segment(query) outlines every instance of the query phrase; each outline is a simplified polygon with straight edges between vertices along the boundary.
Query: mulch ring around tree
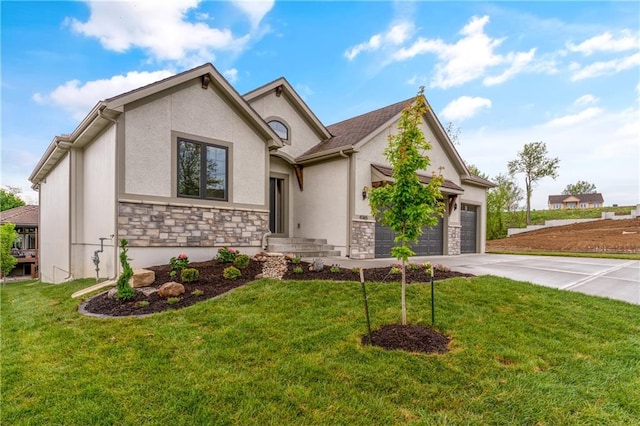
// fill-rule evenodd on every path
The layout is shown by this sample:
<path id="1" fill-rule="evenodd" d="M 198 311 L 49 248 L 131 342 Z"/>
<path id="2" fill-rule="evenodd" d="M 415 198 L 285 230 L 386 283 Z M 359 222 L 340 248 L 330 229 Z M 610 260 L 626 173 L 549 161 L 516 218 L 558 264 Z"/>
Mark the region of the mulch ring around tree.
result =
<path id="1" fill-rule="evenodd" d="M 134 299 L 129 301 L 122 301 L 108 297 L 107 293 L 101 293 L 86 300 L 81 305 L 81 310 L 89 314 L 112 317 L 136 316 L 183 308 L 208 299 L 221 295 L 252 281 L 263 272 L 263 262 L 252 259 L 248 267 L 241 270 L 242 275 L 235 280 L 223 279 L 223 270 L 232 265 L 214 260 L 203 262 L 193 262 L 188 265 L 189 268 L 196 268 L 199 272 L 199 278 L 191 283 L 183 283 L 185 291 L 174 304 L 159 296 L 155 290 L 165 283 L 172 281 L 180 282 L 179 275 L 175 277 L 170 276 L 171 269 L 170 264 L 146 268 L 155 272 L 156 279 L 153 285 L 147 289 L 146 294 L 138 290 Z M 283 280 L 305 280 L 360 281 L 359 270 L 336 267 L 331 272 L 331 265 L 325 265 L 322 271 L 310 271 L 310 263 L 302 262 L 297 264 L 287 261 L 287 269 L 283 273 Z M 401 274 L 390 274 L 390 267 L 364 269 L 364 275 L 366 282 L 397 282 L 401 280 Z M 406 274 L 407 283 L 430 282 L 430 276 L 422 269 L 407 269 Z M 436 270 L 434 280 L 440 280 L 455 277 L 468 277 L 473 275 L 444 270 L 440 271 Z M 298 273 L 293 271 L 298 268 Z"/>
<path id="2" fill-rule="evenodd" d="M 370 343 L 368 334 L 362 337 L 362 345 L 370 344 L 389 350 L 401 350 L 409 352 L 434 353 L 448 353 L 450 338 L 431 328 L 419 325 L 387 324 L 372 332 Z"/>

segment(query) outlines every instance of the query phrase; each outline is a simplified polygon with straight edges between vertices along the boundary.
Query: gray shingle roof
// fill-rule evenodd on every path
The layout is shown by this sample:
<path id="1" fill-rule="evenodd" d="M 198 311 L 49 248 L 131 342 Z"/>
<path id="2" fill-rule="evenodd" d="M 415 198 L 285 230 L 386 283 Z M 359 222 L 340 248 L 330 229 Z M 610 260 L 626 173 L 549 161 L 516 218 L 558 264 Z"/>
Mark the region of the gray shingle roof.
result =
<path id="1" fill-rule="evenodd" d="M 548 204 L 559 204 L 564 202 L 564 200 L 570 197 L 574 197 L 578 198 L 580 202 L 593 203 L 603 203 L 603 197 L 601 193 L 591 193 L 589 194 L 584 194 L 562 195 L 550 195 L 548 199 Z"/>
<path id="2" fill-rule="evenodd" d="M 359 142 L 369 134 L 377 129 L 392 118 L 401 112 L 414 98 L 410 98 L 391 105 L 327 126 L 327 128 L 332 135 L 332 137 L 321 142 L 313 147 L 302 155 L 303 157 L 309 155 L 315 154 L 340 148 L 348 148 Z"/>

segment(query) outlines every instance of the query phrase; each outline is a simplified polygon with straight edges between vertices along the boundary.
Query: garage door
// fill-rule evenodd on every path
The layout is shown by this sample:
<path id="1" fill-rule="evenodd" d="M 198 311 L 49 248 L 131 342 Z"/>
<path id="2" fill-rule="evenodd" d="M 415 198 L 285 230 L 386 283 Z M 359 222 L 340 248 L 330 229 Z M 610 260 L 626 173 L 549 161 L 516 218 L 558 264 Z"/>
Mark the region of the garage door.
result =
<path id="1" fill-rule="evenodd" d="M 461 253 L 477 253 L 477 207 L 469 205 L 462 205 L 461 216 Z"/>
<path id="2" fill-rule="evenodd" d="M 432 228 L 424 228 L 423 233 L 419 238 L 417 244 L 412 245 L 412 250 L 418 255 L 443 255 L 443 219 L 439 218 L 437 225 Z M 375 258 L 384 258 L 391 257 L 391 248 L 395 245 L 394 241 L 395 235 L 393 231 L 389 228 L 385 227 L 376 221 L 375 232 Z"/>

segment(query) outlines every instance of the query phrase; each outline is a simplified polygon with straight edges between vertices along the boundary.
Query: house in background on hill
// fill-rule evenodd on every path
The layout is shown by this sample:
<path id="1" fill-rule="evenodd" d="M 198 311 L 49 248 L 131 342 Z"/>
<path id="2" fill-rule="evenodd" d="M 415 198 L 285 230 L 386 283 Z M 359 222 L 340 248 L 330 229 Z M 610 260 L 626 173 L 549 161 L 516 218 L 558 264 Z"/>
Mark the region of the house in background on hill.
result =
<path id="1" fill-rule="evenodd" d="M 100 276 L 115 277 L 118 273 L 118 240 L 127 239 L 133 268 L 167 264 L 170 258 L 184 252 L 192 261 L 211 260 L 222 246 L 230 246 L 250 255 L 267 248 L 271 252 L 294 253 L 302 257 L 343 256 L 359 259 L 389 256 L 395 235 L 372 216 L 367 193 L 373 187 L 394 181 L 383 152 L 404 108 L 415 99 L 407 99 L 329 126 L 323 124 L 285 78 L 279 78 L 241 96 L 212 64 L 205 64 L 155 83 L 99 102 L 71 134 L 56 136 L 29 177 L 40 198 L 40 276 L 44 282 L 60 282 L 74 278 L 95 276 L 92 254 L 99 249 Z M 447 212 L 433 229 L 426 228 L 414 250 L 421 255 L 453 255 L 485 251 L 486 190 L 494 185 L 470 172 L 430 107 L 420 123 L 426 139 L 432 143 L 431 165 L 420 177 L 426 182 L 433 173 L 442 174 L 445 180 L 441 188 Z"/>
<path id="2" fill-rule="evenodd" d="M 0 213 L 0 224 L 11 223 L 15 224 L 15 230 L 18 234 L 18 239 L 14 242 L 12 250 L 12 255 L 17 258 L 18 262 L 9 276 L 20 276 L 29 275 L 35 278 L 37 276 L 38 260 L 38 237 L 39 205 L 27 205 L 25 206 L 17 207 L 1 212 Z"/>
<path id="3" fill-rule="evenodd" d="M 604 201 L 601 193 L 591 193 L 587 194 L 561 195 L 550 195 L 548 199 L 548 210 L 567 209 L 573 209 L 577 208 L 582 209 L 604 207 Z"/>

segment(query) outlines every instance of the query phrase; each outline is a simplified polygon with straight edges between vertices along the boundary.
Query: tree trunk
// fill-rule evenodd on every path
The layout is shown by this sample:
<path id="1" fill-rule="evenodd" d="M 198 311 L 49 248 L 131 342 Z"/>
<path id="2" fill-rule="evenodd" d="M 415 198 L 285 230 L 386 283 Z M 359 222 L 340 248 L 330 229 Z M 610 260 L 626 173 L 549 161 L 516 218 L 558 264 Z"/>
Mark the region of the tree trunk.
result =
<path id="1" fill-rule="evenodd" d="M 531 187 L 531 181 L 530 183 L 528 179 L 525 179 L 525 183 L 527 196 L 526 211 L 526 225 L 531 225 L 530 202 L 531 200 L 531 192 L 532 194 Z"/>
<path id="2" fill-rule="evenodd" d="M 402 277 L 401 294 L 401 298 L 402 320 L 402 325 L 406 325 L 407 324 L 406 315 L 406 300 L 405 296 L 406 292 L 406 281 L 405 266 L 405 262 L 403 258 L 402 263 Z"/>

